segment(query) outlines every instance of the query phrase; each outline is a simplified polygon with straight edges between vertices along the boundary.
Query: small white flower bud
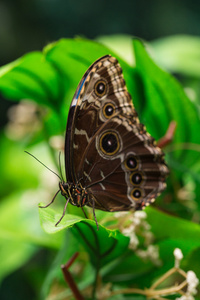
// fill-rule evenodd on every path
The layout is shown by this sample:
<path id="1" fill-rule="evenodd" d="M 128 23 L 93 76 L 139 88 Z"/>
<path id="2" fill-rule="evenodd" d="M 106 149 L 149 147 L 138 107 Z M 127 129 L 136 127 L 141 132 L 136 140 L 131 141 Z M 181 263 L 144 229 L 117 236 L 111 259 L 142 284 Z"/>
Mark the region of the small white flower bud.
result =
<path id="1" fill-rule="evenodd" d="M 179 268 L 180 264 L 181 259 L 182 261 L 183 256 L 182 252 L 179 248 L 175 248 L 174 252 L 173 252 L 175 259 L 175 268 Z"/>
<path id="2" fill-rule="evenodd" d="M 141 219 L 146 219 L 147 215 L 146 212 L 142 211 L 135 211 L 134 216 L 135 217 Z"/>

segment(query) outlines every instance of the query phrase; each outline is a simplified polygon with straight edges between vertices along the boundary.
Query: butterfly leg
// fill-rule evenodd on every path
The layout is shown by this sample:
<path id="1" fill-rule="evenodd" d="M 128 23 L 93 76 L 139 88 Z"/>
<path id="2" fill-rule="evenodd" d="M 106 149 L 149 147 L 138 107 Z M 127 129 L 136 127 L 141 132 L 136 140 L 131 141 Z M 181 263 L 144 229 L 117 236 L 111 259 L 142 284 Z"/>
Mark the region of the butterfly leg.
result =
<path id="1" fill-rule="evenodd" d="M 58 190 L 51 201 L 51 202 L 44 206 L 40 206 L 39 204 L 39 208 L 45 208 L 51 205 L 54 201 L 57 195 L 60 191 L 61 190 Z"/>
<path id="2" fill-rule="evenodd" d="M 61 217 L 55 225 L 56 226 L 59 224 L 65 215 L 66 210 L 68 203 L 70 199 L 71 198 L 68 198 L 65 205 L 62 216 Z"/>
<path id="3" fill-rule="evenodd" d="M 84 209 L 83 208 L 82 206 L 81 208 L 82 210 L 86 219 L 88 219 L 88 218 Z"/>
<path id="4" fill-rule="evenodd" d="M 95 211 L 95 201 L 93 198 L 93 203 L 92 207 L 93 209 L 93 213 L 97 227 L 97 230 L 99 230 L 98 222 L 97 221 Z"/>

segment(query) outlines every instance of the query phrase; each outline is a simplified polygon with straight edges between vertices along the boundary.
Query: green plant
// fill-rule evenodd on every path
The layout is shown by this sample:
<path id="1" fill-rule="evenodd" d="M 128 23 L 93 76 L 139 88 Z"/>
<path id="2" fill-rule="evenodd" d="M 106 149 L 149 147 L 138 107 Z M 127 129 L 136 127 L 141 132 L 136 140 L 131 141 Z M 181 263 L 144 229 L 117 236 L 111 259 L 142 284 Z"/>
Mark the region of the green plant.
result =
<path id="1" fill-rule="evenodd" d="M 103 298 L 102 292 L 106 284 L 107 290 L 123 290 L 112 299 L 144 299 L 146 294 L 140 296 L 123 293 L 124 288 L 135 287 L 140 290 L 151 286 L 153 282 L 173 266 L 173 248 L 181 248 L 184 255 L 183 265 L 186 270 L 192 269 L 200 278 L 200 270 L 195 263 L 200 253 L 200 228 L 198 224 L 200 215 L 199 188 L 200 177 L 199 144 L 200 139 L 199 135 L 200 125 L 197 105 L 189 99 L 178 81 L 156 65 L 147 53 L 142 43 L 135 39 L 131 42 L 130 50 L 136 62 L 132 65 L 103 44 L 83 39 L 64 39 L 47 46 L 43 52 L 29 53 L 0 69 L 0 91 L 6 98 L 20 103 L 10 111 L 10 121 L 1 136 L 1 156 L 2 184 L 0 210 L 1 257 L 6 258 L 0 261 L 0 278 L 4 278 L 41 253 L 41 249 L 47 253 L 47 258 L 41 261 L 36 259 L 36 268 L 28 270 L 28 276 L 35 298 L 41 292 L 41 299 L 70 299 L 72 292 L 65 283 L 59 265 L 66 263 L 78 250 L 79 256 L 71 268 L 71 272 L 77 283 L 78 288 L 88 299 Z M 129 213 L 125 216 L 96 211 L 100 228 L 98 232 L 94 220 L 86 220 L 80 209 L 70 206 L 64 218 L 58 227 L 53 226 L 62 214 L 63 200 L 59 197 L 52 206 L 45 209 L 39 209 L 40 221 L 44 231 L 40 228 L 36 208 L 39 201 L 48 203 L 57 189 L 57 177 L 25 155 L 23 149 L 32 153 L 52 169 L 58 168 L 58 152 L 62 147 L 68 111 L 72 97 L 78 83 L 85 71 L 94 60 L 108 53 L 116 57 L 121 64 L 128 89 L 131 94 L 141 122 L 145 124 L 148 130 L 157 140 L 164 135 L 171 121 L 176 120 L 177 128 L 172 143 L 165 148 L 166 157 L 171 173 L 167 182 L 168 188 L 157 200 L 154 205 L 145 209 L 145 215 L 138 215 L 139 221 L 130 231 L 129 227 L 138 218 Z M 44 265 L 45 275 L 40 269 Z"/>

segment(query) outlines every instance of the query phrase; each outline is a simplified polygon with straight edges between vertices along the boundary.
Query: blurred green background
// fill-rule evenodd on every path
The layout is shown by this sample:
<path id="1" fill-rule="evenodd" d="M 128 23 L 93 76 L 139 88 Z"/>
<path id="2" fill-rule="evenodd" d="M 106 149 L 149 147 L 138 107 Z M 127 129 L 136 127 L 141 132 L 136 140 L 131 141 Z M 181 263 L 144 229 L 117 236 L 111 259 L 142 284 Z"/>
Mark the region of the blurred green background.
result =
<path id="1" fill-rule="evenodd" d="M 135 0 L 130 1 L 110 0 L 95 1 L 89 0 L 84 1 L 54 0 L 31 0 L 27 1 L 19 0 L 1 0 L 0 5 L 0 65 L 4 65 L 30 51 L 41 50 L 45 45 L 62 37 L 71 37 L 80 36 L 93 39 L 99 36 L 105 35 L 122 34 L 129 34 L 150 41 L 168 36 L 180 34 L 200 36 L 200 4 L 198 0 L 166 1 L 153 0 L 149 2 L 143 0 L 139 1 Z M 9 102 L 4 102 L 1 98 L 0 123 L 1 127 L 6 121 L 6 112 Z"/>
<path id="2" fill-rule="evenodd" d="M 170 158 L 170 147 L 168 153 L 168 159 L 172 172 L 168 184 L 167 196 L 157 201 L 157 205 L 183 219 L 199 223 L 200 207 L 199 201 L 200 191 L 200 162 L 198 158 L 199 151 L 197 117 L 195 121 L 195 133 L 187 135 L 187 126 L 191 125 L 188 132 L 192 132 L 193 116 L 199 116 L 200 78 L 200 2 L 192 0 L 174 1 L 145 0 L 137 1 L 105 1 L 32 0 L 0 0 L 0 65 L 2 66 L 15 60 L 28 52 L 41 51 L 47 44 L 62 38 L 83 37 L 99 41 L 117 53 L 126 62 L 133 65 L 133 56 L 131 52 L 131 37 L 138 37 L 145 41 L 149 52 L 157 64 L 177 78 L 183 87 L 193 106 L 188 105 L 188 115 L 181 115 L 180 123 L 184 126 L 182 130 L 187 138 L 181 142 L 194 142 L 186 147 L 192 152 L 179 154 L 179 162 Z M 30 147 L 33 153 L 47 165 L 55 170 L 55 155 L 50 155 L 48 147 L 43 141 L 44 137 L 63 133 L 66 112 L 64 110 L 61 128 L 57 131 L 58 121 L 53 113 L 45 115 L 46 110 L 34 104 L 29 105 L 24 101 L 17 112 L 10 107 L 17 104 L 3 93 L 0 96 L 0 125 L 1 129 L 0 160 L 1 164 L 0 181 L 0 258 L 1 262 L 0 273 L 1 284 L 0 289 L 0 300 L 21 299 L 38 299 L 42 289 L 45 296 L 53 277 L 62 277 L 61 273 L 55 274 L 54 263 L 56 267 L 72 255 L 77 246 L 77 241 L 70 235 L 72 250 L 65 254 L 66 249 L 63 245 L 69 237 L 64 237 L 64 233 L 57 234 L 53 237 L 43 232 L 40 226 L 37 204 L 44 199 L 50 199 L 57 188 L 57 179 L 35 161 L 25 155 L 23 151 Z M 145 111 L 136 97 L 136 106 L 141 114 L 141 118 L 148 126 L 156 138 L 160 138 L 165 130 L 155 124 L 151 125 L 151 119 L 148 113 L 152 111 L 151 105 Z M 188 244 L 187 260 L 184 266 L 195 266 L 196 260 L 200 254 L 199 245 L 192 240 Z M 16 124 L 11 121 L 27 113 L 22 133 Z M 82 69 L 72 70 L 73 74 L 77 72 L 77 84 L 86 69 L 82 65 Z M 68 92 L 68 105 L 75 89 L 76 84 L 73 80 Z M 163 248 L 173 249 L 176 238 L 172 238 Z M 180 223 L 180 233 L 185 228 L 186 232 L 190 233 L 190 226 Z M 55 143 L 59 146 L 60 140 L 50 140 L 56 152 Z M 181 128 L 176 139 L 181 141 Z M 35 115 L 42 116 L 43 123 L 37 119 Z M 61 211 L 63 206 L 63 199 L 58 204 Z M 150 210 L 149 217 L 153 223 L 154 218 Z M 124 70 L 128 73 L 128 69 L 124 63 Z M 166 251 L 162 259 L 169 255 Z M 196 270 L 200 275 L 200 269 L 196 266 Z M 158 233 L 157 239 L 163 239 Z M 191 247 L 197 244 L 197 249 Z M 190 247 L 195 253 L 190 252 Z M 48 128 L 49 132 L 44 131 Z M 172 262 L 172 257 L 169 266 Z"/>

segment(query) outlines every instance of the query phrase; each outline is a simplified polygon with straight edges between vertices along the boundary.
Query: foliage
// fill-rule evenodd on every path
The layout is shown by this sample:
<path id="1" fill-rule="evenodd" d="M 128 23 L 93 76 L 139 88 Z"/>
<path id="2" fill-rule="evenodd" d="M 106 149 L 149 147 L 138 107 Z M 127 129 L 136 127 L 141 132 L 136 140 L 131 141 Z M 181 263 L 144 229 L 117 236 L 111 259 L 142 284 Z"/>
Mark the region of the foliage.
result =
<path id="1" fill-rule="evenodd" d="M 98 288 L 98 276 L 100 276 L 102 286 L 111 281 L 113 290 L 133 286 L 143 289 L 150 286 L 154 280 L 173 266 L 173 250 L 177 247 L 181 248 L 185 257 L 182 264 L 186 270 L 194 270 L 200 279 L 200 270 L 195 263 L 200 251 L 200 226 L 198 225 L 200 217 L 200 174 L 199 147 L 200 139 L 199 104 L 196 98 L 189 99 L 192 90 L 194 95 L 198 95 L 198 89 L 194 83 L 199 74 L 196 68 L 188 67 L 186 60 L 182 60 L 182 69 L 178 64 L 169 64 L 169 69 L 182 75 L 182 83 L 190 93 L 186 94 L 179 81 L 156 65 L 147 52 L 160 53 L 160 64 L 169 62 L 162 57 L 162 42 L 165 46 L 169 41 L 164 40 L 145 47 L 139 40 L 125 37 L 130 55 L 123 58 L 123 48 L 119 54 L 102 38 L 101 43 L 82 39 L 64 39 L 48 45 L 42 52 L 32 52 L 7 65 L 0 68 L 0 91 L 4 97 L 19 103 L 10 110 L 10 121 L 1 135 L 1 183 L 0 222 L 1 248 L 0 274 L 2 295 L 6 295 L 6 299 L 13 299 L 13 295 L 6 294 L 7 284 L 14 279 L 17 283 L 26 274 L 26 287 L 23 291 L 23 297 L 19 290 L 19 299 L 66 299 L 72 293 L 65 283 L 60 270 L 60 265 L 66 262 L 75 252 L 79 251 L 79 257 L 71 269 L 80 290 L 93 295 Z M 166 158 L 170 171 L 167 189 L 151 207 L 146 208 L 147 220 L 154 238 L 153 244 L 159 247 L 160 265 L 148 259 L 144 261 L 136 251 L 130 249 L 130 237 L 125 235 L 119 228 L 118 218 L 112 214 L 98 211 L 97 216 L 100 228 L 98 232 L 94 220 L 86 220 L 81 210 L 68 205 L 68 212 L 58 227 L 53 226 L 61 215 L 64 204 L 63 199 L 58 198 L 52 206 L 45 209 L 39 209 L 40 221 L 44 231 L 40 228 L 37 207 L 39 201 L 48 203 L 57 189 L 57 177 L 22 152 L 26 149 L 52 169 L 58 168 L 58 152 L 63 146 L 63 139 L 70 102 L 80 79 L 90 64 L 100 57 L 109 53 L 116 57 L 120 62 L 128 88 L 141 121 L 146 125 L 147 129 L 157 140 L 163 136 L 172 120 L 177 121 L 177 128 L 172 143 L 165 148 Z M 141 250 L 146 249 L 142 235 L 138 234 Z M 115 299 L 129 299 L 130 295 L 117 295 Z M 130 299 L 140 299 L 137 294 Z M 89 208 L 87 213 L 92 214 Z M 134 59 L 130 60 L 131 54 Z"/>

